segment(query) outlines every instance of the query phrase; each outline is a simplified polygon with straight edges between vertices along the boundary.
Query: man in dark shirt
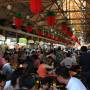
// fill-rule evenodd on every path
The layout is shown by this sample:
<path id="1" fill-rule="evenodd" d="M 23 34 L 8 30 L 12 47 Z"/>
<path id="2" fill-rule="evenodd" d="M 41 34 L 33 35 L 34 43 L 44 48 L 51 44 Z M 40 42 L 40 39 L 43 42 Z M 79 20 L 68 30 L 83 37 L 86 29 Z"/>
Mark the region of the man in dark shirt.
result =
<path id="1" fill-rule="evenodd" d="M 81 48 L 81 52 L 80 56 L 79 60 L 80 59 L 79 63 L 81 67 L 82 77 L 83 80 L 86 84 L 89 89 L 90 90 L 90 51 L 89 53 L 86 46 L 82 46 Z"/>

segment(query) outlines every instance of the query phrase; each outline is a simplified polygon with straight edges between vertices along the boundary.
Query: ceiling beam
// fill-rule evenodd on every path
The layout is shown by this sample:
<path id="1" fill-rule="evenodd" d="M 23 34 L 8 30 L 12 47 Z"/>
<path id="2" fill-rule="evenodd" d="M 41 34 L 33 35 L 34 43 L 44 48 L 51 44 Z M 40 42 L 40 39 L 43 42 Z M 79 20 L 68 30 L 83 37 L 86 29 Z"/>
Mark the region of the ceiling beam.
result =
<path id="1" fill-rule="evenodd" d="M 90 26 L 90 24 L 88 23 L 73 23 L 68 25 L 79 25 L 84 26 L 82 25 L 89 26 Z"/>
<path id="2" fill-rule="evenodd" d="M 0 26 L 0 29 L 10 32 L 13 32 L 17 34 L 28 36 L 38 38 L 44 39 L 51 42 L 56 43 L 57 43 L 61 44 L 62 42 L 57 41 L 50 39 L 49 39 L 45 37 L 32 34 L 27 33 L 20 30 L 18 30 L 7 27 Z"/>
<path id="3" fill-rule="evenodd" d="M 72 18 L 68 19 L 67 17 L 67 20 L 82 20 L 82 19 L 86 20 L 90 20 L 90 18 Z M 56 19 L 59 20 L 65 20 L 63 19 Z"/>

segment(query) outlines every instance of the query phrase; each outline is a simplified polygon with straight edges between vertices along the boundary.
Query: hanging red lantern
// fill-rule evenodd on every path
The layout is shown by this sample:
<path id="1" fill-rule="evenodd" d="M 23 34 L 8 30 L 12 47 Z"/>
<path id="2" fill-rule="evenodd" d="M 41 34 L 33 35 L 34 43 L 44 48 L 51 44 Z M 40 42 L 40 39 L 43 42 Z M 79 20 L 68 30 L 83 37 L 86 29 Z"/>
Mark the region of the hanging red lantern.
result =
<path id="1" fill-rule="evenodd" d="M 51 38 L 51 35 L 49 34 L 47 34 L 47 38 Z"/>
<path id="2" fill-rule="evenodd" d="M 46 18 L 48 25 L 52 26 L 55 25 L 56 21 L 55 12 L 53 11 L 48 11 L 47 14 L 47 20 Z"/>
<path id="3" fill-rule="evenodd" d="M 21 13 L 17 13 L 16 17 L 15 17 L 13 22 L 17 29 L 20 29 L 23 23 L 23 17 Z"/>
<path id="4" fill-rule="evenodd" d="M 80 45 L 80 43 L 78 39 L 75 35 L 71 35 L 73 36 L 71 38 Z"/>
<path id="5" fill-rule="evenodd" d="M 49 38 L 54 39 L 54 37 L 51 33 L 51 37 Z"/>
<path id="6" fill-rule="evenodd" d="M 60 40 L 58 39 L 60 38 L 56 37 L 56 41 Z"/>
<path id="7" fill-rule="evenodd" d="M 61 41 L 61 39 L 59 38 L 60 43 Z"/>
<path id="8" fill-rule="evenodd" d="M 80 46 L 81 45 L 79 41 L 77 42 Z"/>
<path id="9" fill-rule="evenodd" d="M 40 13 L 40 12 L 42 8 L 42 0 L 30 0 L 30 9 L 32 13 L 36 14 Z"/>
<path id="10" fill-rule="evenodd" d="M 27 26 L 26 28 L 27 32 L 31 33 L 32 31 L 32 26 Z"/>
<path id="11" fill-rule="evenodd" d="M 56 40 L 56 36 L 55 35 L 53 39 Z"/>
<path id="12" fill-rule="evenodd" d="M 23 23 L 23 20 L 20 18 L 15 18 L 15 25 L 18 30 L 22 25 Z"/>
<path id="13" fill-rule="evenodd" d="M 36 33 L 40 36 L 44 35 L 42 34 L 44 33 L 40 30 L 37 30 Z"/>
<path id="14" fill-rule="evenodd" d="M 71 37 L 71 39 L 74 39 L 72 40 L 78 43 L 79 44 L 81 43 L 79 42 L 77 37 L 74 35 L 73 34 L 70 30 L 70 28 L 64 23 L 62 23 L 61 26 L 62 31 Z"/>
<path id="15" fill-rule="evenodd" d="M 55 23 L 55 16 L 49 16 L 48 15 L 47 20 L 48 25 L 53 26 Z"/>
<path id="16" fill-rule="evenodd" d="M 63 32 L 70 36 L 74 35 L 73 34 L 69 29 L 70 29 L 69 26 L 68 28 L 66 24 L 61 24 L 61 28 Z"/>
<path id="17" fill-rule="evenodd" d="M 76 36 L 74 35 L 73 34 L 71 38 L 75 41 L 77 41 L 78 40 Z"/>
<path id="18" fill-rule="evenodd" d="M 32 23 L 30 22 L 28 22 L 26 28 L 27 32 L 31 33 L 33 28 L 32 27 Z"/>
<path id="19" fill-rule="evenodd" d="M 67 41 L 62 39 L 62 42 L 65 43 L 67 43 L 65 42 Z"/>

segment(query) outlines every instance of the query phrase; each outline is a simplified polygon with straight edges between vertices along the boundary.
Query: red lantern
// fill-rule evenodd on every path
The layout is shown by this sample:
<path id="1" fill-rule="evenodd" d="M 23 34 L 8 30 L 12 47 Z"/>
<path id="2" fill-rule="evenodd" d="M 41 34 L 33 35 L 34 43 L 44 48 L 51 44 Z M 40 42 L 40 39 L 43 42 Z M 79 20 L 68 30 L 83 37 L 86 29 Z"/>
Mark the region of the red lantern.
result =
<path id="1" fill-rule="evenodd" d="M 60 40 L 58 39 L 60 38 L 56 37 L 56 41 Z"/>
<path id="2" fill-rule="evenodd" d="M 72 33 L 66 25 L 62 24 L 61 26 L 61 30 L 62 29 L 64 33 L 68 34 L 70 36 L 74 35 Z"/>
<path id="3" fill-rule="evenodd" d="M 80 45 L 80 43 L 78 39 L 75 35 L 71 35 L 73 36 L 71 38 Z"/>
<path id="4" fill-rule="evenodd" d="M 44 37 L 47 37 L 47 33 L 46 32 L 42 32 L 44 33 Z"/>
<path id="5" fill-rule="evenodd" d="M 17 27 L 15 28 L 20 29 L 21 25 L 22 27 L 23 21 L 23 17 L 22 12 L 21 14 L 20 12 L 16 14 L 15 18 L 13 18 L 13 24 Z"/>
<path id="6" fill-rule="evenodd" d="M 50 38 L 51 39 L 55 38 L 54 37 L 51 33 Z"/>
<path id="7" fill-rule="evenodd" d="M 60 43 L 61 41 L 61 39 L 59 38 Z"/>
<path id="8" fill-rule="evenodd" d="M 55 12 L 53 11 L 48 11 L 47 14 L 47 20 L 46 18 L 48 25 L 52 26 L 55 25 L 56 21 Z"/>
<path id="9" fill-rule="evenodd" d="M 30 32 L 31 34 L 32 30 L 32 26 L 27 26 L 26 28 L 27 32 Z"/>
<path id="10" fill-rule="evenodd" d="M 48 25 L 52 26 L 55 25 L 56 20 L 55 16 L 49 16 L 48 15 L 47 20 Z"/>
<path id="11" fill-rule="evenodd" d="M 48 36 L 46 37 L 51 38 L 51 35 L 49 34 L 46 35 Z"/>
<path id="12" fill-rule="evenodd" d="M 73 34 L 70 30 L 69 26 L 68 28 L 66 24 L 62 24 L 61 26 L 61 30 L 62 29 L 64 33 L 68 34 L 73 40 L 74 41 L 78 43 L 79 44 L 81 43 L 79 42 L 77 37 L 74 35 Z"/>
<path id="13" fill-rule="evenodd" d="M 71 38 L 75 41 L 77 42 L 78 40 L 76 36 L 74 35 L 73 34 Z"/>
<path id="14" fill-rule="evenodd" d="M 40 36 L 44 35 L 43 34 L 43 32 L 41 30 L 37 30 L 37 34 Z"/>
<path id="15" fill-rule="evenodd" d="M 57 40 L 57 37 L 54 36 L 54 40 Z"/>
<path id="16" fill-rule="evenodd" d="M 41 11 L 42 7 L 42 0 L 30 0 L 30 10 L 35 14 L 37 14 Z"/>
<path id="17" fill-rule="evenodd" d="M 66 40 L 62 39 L 62 43 L 66 44 L 68 42 Z"/>
<path id="18" fill-rule="evenodd" d="M 17 29 L 21 29 L 19 28 L 21 27 L 23 23 L 23 19 L 21 18 L 15 18 L 14 23 Z"/>
<path id="19" fill-rule="evenodd" d="M 81 45 L 79 41 L 77 42 L 80 46 Z"/>

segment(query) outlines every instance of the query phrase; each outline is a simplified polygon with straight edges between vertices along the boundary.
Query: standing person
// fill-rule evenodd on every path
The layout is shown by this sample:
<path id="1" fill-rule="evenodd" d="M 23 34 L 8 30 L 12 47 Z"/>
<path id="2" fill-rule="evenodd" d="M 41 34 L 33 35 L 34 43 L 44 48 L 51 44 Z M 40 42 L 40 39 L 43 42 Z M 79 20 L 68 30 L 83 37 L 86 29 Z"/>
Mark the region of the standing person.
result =
<path id="1" fill-rule="evenodd" d="M 49 58 L 50 61 L 48 61 L 48 64 L 46 64 L 42 62 L 41 63 L 39 66 L 38 70 L 37 71 L 39 77 L 41 81 L 41 84 L 42 86 L 48 82 L 48 86 L 46 87 L 50 88 L 52 82 L 53 82 L 55 75 L 54 73 L 49 71 L 50 70 L 54 69 L 54 65 L 53 64 L 51 60 L 50 59 L 52 58 Z M 52 63 L 52 65 L 50 64 Z"/>
<path id="2" fill-rule="evenodd" d="M 75 52 L 73 52 L 72 55 L 71 55 L 74 63 L 77 64 L 77 56 Z"/>
<path id="3" fill-rule="evenodd" d="M 38 57 L 40 61 L 46 61 L 46 52 L 43 50 L 38 50 L 37 53 Z"/>
<path id="4" fill-rule="evenodd" d="M 89 53 L 86 46 L 82 46 L 81 49 L 81 53 L 79 59 L 79 63 L 81 67 L 82 77 L 83 82 L 84 81 L 88 88 L 90 90 L 90 51 Z"/>
<path id="5" fill-rule="evenodd" d="M 54 53 L 54 50 L 50 50 L 50 51 L 47 56 L 47 57 L 51 56 L 55 61 L 56 59 L 56 57 Z"/>
<path id="6" fill-rule="evenodd" d="M 63 59 L 63 54 L 61 50 L 61 46 L 60 48 L 59 46 L 56 52 L 56 63 L 57 65 L 56 66 L 60 65 L 60 63 Z"/>
<path id="7" fill-rule="evenodd" d="M 73 58 L 72 58 L 70 53 L 68 53 L 70 52 L 66 53 L 66 58 L 62 60 L 60 64 L 62 65 L 60 66 L 65 66 L 66 68 L 71 69 L 73 65 L 76 65 L 76 62 L 74 62 Z"/>
<path id="8" fill-rule="evenodd" d="M 5 60 L 0 53 L 0 81 L 6 80 L 6 76 L 3 74 L 2 69 L 2 68 L 4 64 Z"/>
<path id="9" fill-rule="evenodd" d="M 50 65 L 44 63 L 44 62 L 41 61 L 41 62 L 38 68 L 37 72 L 40 78 L 46 78 L 48 75 L 48 70 L 46 69 L 53 69 L 54 68 L 53 64 L 52 66 L 48 66 Z"/>
<path id="10" fill-rule="evenodd" d="M 23 74 L 23 69 L 19 68 L 17 68 L 12 74 L 10 80 L 6 81 L 4 88 L 4 90 L 15 90 L 19 89 L 19 82 L 18 84 L 19 79 Z"/>
<path id="11" fill-rule="evenodd" d="M 13 71 L 11 66 L 9 62 L 7 61 L 9 60 L 7 60 L 1 56 L 0 57 L 0 67 L 1 71 L 0 74 L 6 77 L 6 79 L 10 79 L 9 78 Z"/>
<path id="12" fill-rule="evenodd" d="M 7 80 L 9 79 L 13 71 L 11 66 L 9 62 L 6 60 L 3 62 L 3 65 L 1 71 L 2 69 L 2 74 L 5 75 Z"/>
<path id="13" fill-rule="evenodd" d="M 38 56 L 39 55 L 32 55 L 33 63 L 34 74 L 35 73 L 37 73 L 37 70 L 40 64 L 40 60 Z"/>

